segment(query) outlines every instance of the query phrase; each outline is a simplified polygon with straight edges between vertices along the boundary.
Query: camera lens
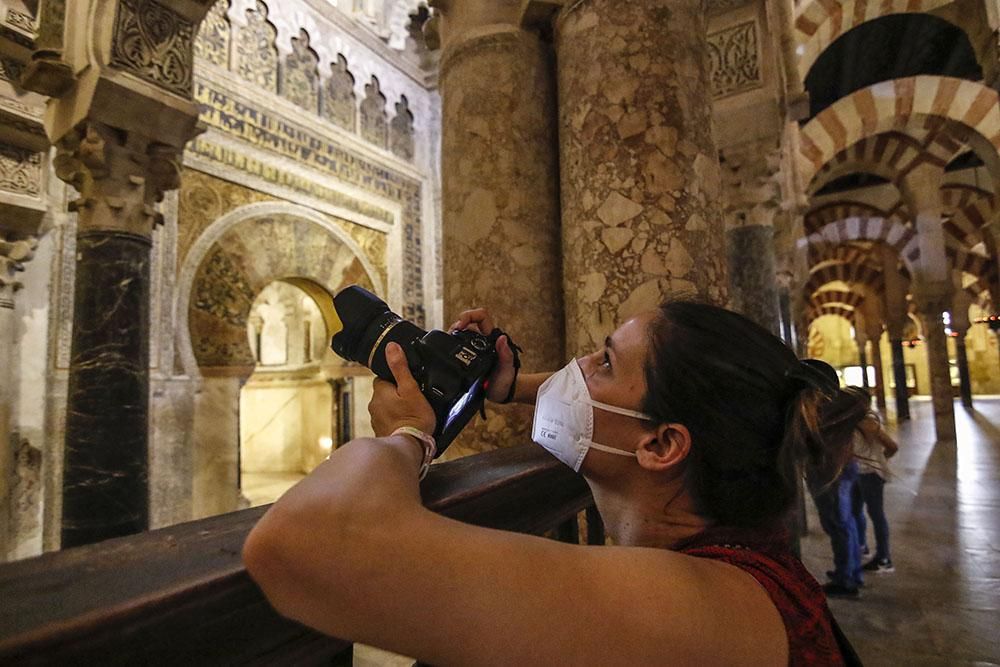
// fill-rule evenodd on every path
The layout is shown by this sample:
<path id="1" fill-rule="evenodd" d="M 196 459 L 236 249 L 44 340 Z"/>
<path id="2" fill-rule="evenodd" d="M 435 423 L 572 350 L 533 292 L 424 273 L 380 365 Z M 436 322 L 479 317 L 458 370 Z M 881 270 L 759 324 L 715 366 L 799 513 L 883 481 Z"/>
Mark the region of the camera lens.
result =
<path id="1" fill-rule="evenodd" d="M 377 376 L 390 381 L 394 379 L 385 361 L 385 346 L 390 342 L 396 342 L 405 349 L 414 341 L 422 337 L 426 332 L 390 310 L 385 302 L 361 287 L 349 286 L 334 297 L 334 307 L 343 325 L 343 329 L 334 335 L 331 346 L 335 353 L 344 358 L 368 366 Z"/>

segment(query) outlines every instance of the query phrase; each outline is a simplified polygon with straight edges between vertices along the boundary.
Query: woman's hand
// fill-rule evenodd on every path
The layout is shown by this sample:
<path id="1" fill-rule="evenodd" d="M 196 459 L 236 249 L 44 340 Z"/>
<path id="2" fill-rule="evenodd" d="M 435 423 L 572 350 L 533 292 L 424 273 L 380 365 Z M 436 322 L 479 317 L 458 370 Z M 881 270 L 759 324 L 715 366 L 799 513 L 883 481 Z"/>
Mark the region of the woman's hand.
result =
<path id="1" fill-rule="evenodd" d="M 436 424 L 436 418 L 432 408 L 421 392 L 409 369 L 405 353 L 397 343 L 388 343 L 385 352 L 387 363 L 396 381 L 396 385 L 378 378 L 374 382 L 373 396 L 369 404 L 368 409 L 376 436 L 381 437 L 387 436 L 400 427 L 405 426 L 414 427 L 425 433 L 433 434 Z"/>
<path id="2" fill-rule="evenodd" d="M 496 350 L 499 356 L 497 367 L 488 379 L 487 398 L 494 402 L 504 401 L 508 396 L 516 377 L 514 366 L 514 358 L 507 335 L 499 336 L 496 345 Z M 485 335 L 492 333 L 495 328 L 492 318 L 487 310 L 482 308 L 463 311 L 456 322 L 451 326 L 449 330 L 470 330 Z"/>

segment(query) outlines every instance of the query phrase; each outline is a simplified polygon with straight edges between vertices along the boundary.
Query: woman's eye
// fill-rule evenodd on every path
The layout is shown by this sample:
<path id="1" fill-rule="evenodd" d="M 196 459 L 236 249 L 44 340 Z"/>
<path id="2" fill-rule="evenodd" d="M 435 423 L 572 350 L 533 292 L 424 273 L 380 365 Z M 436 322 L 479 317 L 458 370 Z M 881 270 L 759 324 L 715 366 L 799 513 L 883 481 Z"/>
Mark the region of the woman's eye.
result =
<path id="1" fill-rule="evenodd" d="M 605 351 L 603 355 L 603 360 L 602 365 L 610 369 L 611 365 L 611 364 L 609 355 L 607 351 Z"/>

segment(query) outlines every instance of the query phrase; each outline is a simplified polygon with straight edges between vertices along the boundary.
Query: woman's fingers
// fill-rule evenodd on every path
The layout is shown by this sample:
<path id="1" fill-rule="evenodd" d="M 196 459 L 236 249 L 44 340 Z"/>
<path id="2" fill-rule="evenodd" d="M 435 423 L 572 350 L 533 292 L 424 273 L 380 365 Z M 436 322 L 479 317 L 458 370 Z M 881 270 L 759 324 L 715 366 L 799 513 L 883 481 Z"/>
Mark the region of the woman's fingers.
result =
<path id="1" fill-rule="evenodd" d="M 396 342 L 391 342 L 386 347 L 385 353 L 387 364 L 395 379 L 398 392 L 401 396 L 415 392 L 419 393 L 419 388 L 409 369 L 407 358 L 401 347 Z"/>
<path id="2" fill-rule="evenodd" d="M 499 337 L 496 343 L 496 349 L 498 356 L 498 362 L 496 368 L 489 378 L 489 388 L 487 396 L 491 401 L 498 402 L 505 400 L 515 379 L 514 360 L 513 353 L 510 348 L 508 336 L 504 335 Z"/>
<path id="3" fill-rule="evenodd" d="M 460 314 L 458 320 L 449 328 L 452 330 L 461 330 L 472 329 L 482 334 L 487 335 L 493 331 L 495 325 L 492 317 L 484 307 L 464 311 Z"/>

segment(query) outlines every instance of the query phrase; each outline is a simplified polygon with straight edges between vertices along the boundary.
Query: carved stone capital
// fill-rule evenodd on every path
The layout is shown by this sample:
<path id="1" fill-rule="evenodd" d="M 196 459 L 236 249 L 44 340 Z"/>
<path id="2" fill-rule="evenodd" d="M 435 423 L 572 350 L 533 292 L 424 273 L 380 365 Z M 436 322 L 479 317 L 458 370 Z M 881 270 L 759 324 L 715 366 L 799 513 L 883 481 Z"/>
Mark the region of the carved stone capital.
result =
<path id="1" fill-rule="evenodd" d="M 734 227 L 749 225 L 773 225 L 776 216 L 783 206 L 781 165 L 782 166 L 781 148 L 770 144 L 756 144 L 727 148 L 719 152 L 725 197 L 727 226 Z"/>
<path id="2" fill-rule="evenodd" d="M 162 217 L 155 209 L 155 204 L 162 200 L 164 192 L 179 187 L 179 152 L 175 148 L 95 122 L 83 123 L 58 142 L 54 165 L 57 176 L 74 187 L 81 196 L 70 204 L 70 210 L 80 213 L 78 225 L 81 232 L 100 230 L 126 232 L 149 238 L 155 224 L 162 224 Z"/>
<path id="3" fill-rule="evenodd" d="M 21 283 L 15 279 L 16 274 L 24 270 L 24 264 L 32 259 L 37 245 L 37 240 L 33 237 L 15 240 L 8 240 L 0 235 L 0 308 L 13 308 L 12 294 L 22 287 Z"/>

